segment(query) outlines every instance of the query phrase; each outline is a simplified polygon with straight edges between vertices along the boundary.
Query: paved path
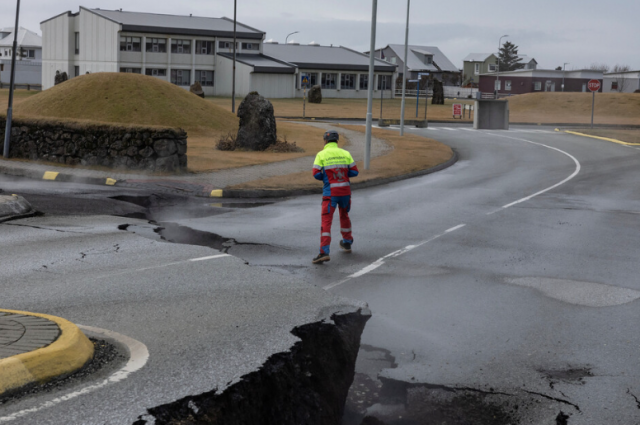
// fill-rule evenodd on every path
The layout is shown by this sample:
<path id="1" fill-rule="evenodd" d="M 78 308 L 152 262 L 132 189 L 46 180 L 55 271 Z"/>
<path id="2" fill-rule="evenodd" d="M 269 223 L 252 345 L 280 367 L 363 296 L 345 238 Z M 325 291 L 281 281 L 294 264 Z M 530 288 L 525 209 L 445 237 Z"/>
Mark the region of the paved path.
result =
<path id="1" fill-rule="evenodd" d="M 40 317 L 0 312 L 0 359 L 6 358 L 38 349 L 46 346 L 54 342 L 60 334 L 60 330 L 57 324 L 49 320 Z"/>

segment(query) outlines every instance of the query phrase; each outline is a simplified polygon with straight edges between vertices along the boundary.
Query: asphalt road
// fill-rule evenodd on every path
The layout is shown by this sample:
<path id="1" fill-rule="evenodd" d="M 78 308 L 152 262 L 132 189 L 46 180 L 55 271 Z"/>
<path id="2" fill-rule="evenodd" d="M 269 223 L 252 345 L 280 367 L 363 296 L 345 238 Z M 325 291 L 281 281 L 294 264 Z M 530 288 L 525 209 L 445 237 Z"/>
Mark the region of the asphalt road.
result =
<path id="1" fill-rule="evenodd" d="M 561 411 L 570 424 L 640 424 L 640 332 L 638 328 L 640 284 L 637 256 L 640 198 L 639 149 L 554 132 L 546 127 L 518 127 L 509 132 L 471 131 L 467 126 L 433 125 L 431 129 L 409 131 L 429 136 L 457 148 L 461 160 L 453 167 L 431 175 L 355 192 L 351 214 L 355 240 L 352 254 L 339 253 L 336 214 L 330 263 L 318 266 L 310 264 L 319 246 L 320 196 L 301 197 L 250 208 L 157 196 L 99 188 L 60 186 L 60 200 L 38 188 L 23 188 L 23 193 L 37 207 L 62 216 L 37 218 L 40 227 L 56 228 L 43 235 L 43 229 L 0 227 L 20 249 L 4 250 L 1 277 L 12 276 L 16 282 L 1 289 L 15 307 L 62 315 L 77 322 L 114 330 L 147 343 L 151 354 L 148 367 L 119 384 L 52 409 L 53 414 L 23 417 L 57 423 L 68 414 L 99 406 L 95 417 L 107 421 L 109 406 L 121 407 L 130 414 L 158 401 L 206 388 L 212 382 L 199 372 L 202 363 L 223 382 L 245 370 L 221 370 L 196 349 L 228 353 L 211 339 L 193 343 L 193 329 L 179 318 L 176 324 L 162 325 L 167 313 L 196 306 L 194 315 L 205 318 L 210 312 L 199 302 L 213 274 L 207 261 L 181 265 L 169 274 L 155 269 L 141 271 L 134 286 L 116 275 L 85 288 L 83 277 L 96 276 L 121 253 L 119 269 L 130 270 L 212 254 L 210 247 L 160 243 L 147 221 L 100 216 L 95 213 L 142 216 L 144 208 L 109 197 L 117 194 L 140 204 L 151 203 L 155 221 L 176 223 L 203 232 L 182 242 L 225 246 L 229 253 L 248 263 L 229 257 L 214 259 L 216 269 L 236 280 L 264 278 L 293 285 L 301 279 L 330 293 L 369 303 L 373 315 L 363 334 L 357 380 L 422 386 L 449 394 L 477 393 L 486 398 L 472 408 L 489 410 L 491 404 L 519 406 L 518 423 L 557 423 Z M 410 416 L 412 407 L 434 401 L 414 391 L 411 400 L 373 396 L 365 403 L 368 411 L 393 425 Z M 259 319 L 248 322 L 247 335 L 260 337 Z M 169 366 L 168 359 L 193 352 L 182 366 Z M 305 319 L 317 314 L 319 306 L 310 298 Z M 164 283 L 178 278 L 186 284 L 177 288 Z M 194 381 L 191 388 L 176 388 L 176 382 Z M 82 210 L 83 218 L 65 216 L 74 209 Z M 122 223 L 135 224 L 126 231 L 113 230 Z M 177 337 L 179 342 L 168 346 L 161 338 Z M 25 401 L 11 410 L 33 406 L 35 401 Z M 153 382 L 154 393 L 141 388 L 141 384 Z M 73 234 L 74 226 L 93 236 Z M 140 395 L 132 408 L 130 394 Z M 214 327 L 215 317 L 204 325 Z M 251 354 L 258 345 L 245 348 Z"/>
<path id="2" fill-rule="evenodd" d="M 461 159 L 455 166 L 436 174 L 355 192 L 351 205 L 355 241 L 352 254 L 342 254 L 337 247 L 337 215 L 334 222 L 334 239 L 331 262 L 319 267 L 309 264 L 319 244 L 320 196 L 303 197 L 255 209 L 240 210 L 213 217 L 179 221 L 183 225 L 237 239 L 274 245 L 270 247 L 243 245 L 228 250 L 253 265 L 266 265 L 285 274 L 293 274 L 345 297 L 366 301 L 374 312 L 361 341 L 370 349 L 361 351 L 360 374 L 447 389 L 466 388 L 503 395 L 501 402 L 520 402 L 522 423 L 552 423 L 566 413 L 570 424 L 640 424 L 640 332 L 638 328 L 640 284 L 637 256 L 640 203 L 640 152 L 635 148 L 559 133 L 547 127 L 518 127 L 508 131 L 470 131 L 469 127 L 433 125 L 432 129 L 408 131 L 433 137 L 458 149 Z M 368 412 L 379 412 L 387 421 L 397 407 L 379 400 Z M 397 366 L 370 360 L 372 350 L 391 354 Z"/>

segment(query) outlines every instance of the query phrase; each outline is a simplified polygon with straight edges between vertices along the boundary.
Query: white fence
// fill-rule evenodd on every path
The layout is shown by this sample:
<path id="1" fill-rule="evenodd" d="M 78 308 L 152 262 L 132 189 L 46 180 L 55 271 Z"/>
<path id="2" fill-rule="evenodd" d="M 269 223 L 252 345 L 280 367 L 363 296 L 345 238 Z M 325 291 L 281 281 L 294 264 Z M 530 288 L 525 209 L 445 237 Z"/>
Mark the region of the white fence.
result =
<path id="1" fill-rule="evenodd" d="M 445 98 L 469 98 L 469 96 L 474 99 L 478 91 L 478 88 L 465 88 L 453 86 L 443 86 Z M 406 89 L 406 97 L 416 97 L 417 90 L 412 90 Z M 396 89 L 395 97 L 402 97 L 402 89 Z M 420 90 L 420 97 L 424 97 L 427 92 L 426 90 Z M 434 91 L 430 89 L 428 91 L 428 97 L 432 97 Z"/>

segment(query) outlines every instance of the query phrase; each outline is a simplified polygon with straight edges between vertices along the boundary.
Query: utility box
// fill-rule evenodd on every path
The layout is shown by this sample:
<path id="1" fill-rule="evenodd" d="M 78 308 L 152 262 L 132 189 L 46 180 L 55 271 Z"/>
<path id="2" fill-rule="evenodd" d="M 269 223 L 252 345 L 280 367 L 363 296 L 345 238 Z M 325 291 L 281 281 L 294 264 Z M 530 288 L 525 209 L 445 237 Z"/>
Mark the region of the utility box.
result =
<path id="1" fill-rule="evenodd" d="M 509 105 L 507 100 L 483 100 L 477 99 L 475 102 L 474 125 L 474 129 L 505 130 L 509 130 Z"/>

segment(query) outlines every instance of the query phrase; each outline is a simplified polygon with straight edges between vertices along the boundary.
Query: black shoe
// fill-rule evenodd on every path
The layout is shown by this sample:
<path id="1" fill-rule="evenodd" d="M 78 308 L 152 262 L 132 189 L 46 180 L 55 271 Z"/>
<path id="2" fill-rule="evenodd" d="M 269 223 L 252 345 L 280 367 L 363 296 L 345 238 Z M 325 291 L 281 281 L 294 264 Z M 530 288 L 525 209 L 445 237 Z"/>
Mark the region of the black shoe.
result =
<path id="1" fill-rule="evenodd" d="M 317 264 L 325 262 L 330 261 L 330 257 L 329 254 L 321 253 L 320 253 L 311 261 L 315 264 Z"/>
<path id="2" fill-rule="evenodd" d="M 339 244 L 341 249 L 346 252 L 349 253 L 351 252 L 351 243 L 347 243 L 341 240 Z"/>

